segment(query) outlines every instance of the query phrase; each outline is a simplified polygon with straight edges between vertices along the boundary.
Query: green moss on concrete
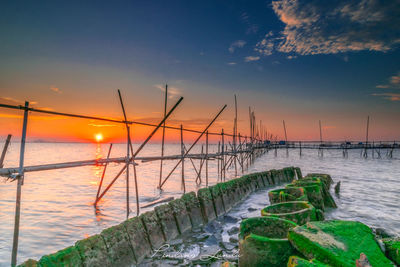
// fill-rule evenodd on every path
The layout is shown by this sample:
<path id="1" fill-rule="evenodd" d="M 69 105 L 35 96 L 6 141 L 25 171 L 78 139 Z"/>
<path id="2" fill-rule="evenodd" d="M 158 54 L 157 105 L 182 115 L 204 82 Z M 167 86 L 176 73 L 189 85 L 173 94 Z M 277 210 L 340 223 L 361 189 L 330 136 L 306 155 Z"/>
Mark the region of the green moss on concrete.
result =
<path id="1" fill-rule="evenodd" d="M 308 173 L 305 178 L 309 177 L 318 178 L 322 181 L 327 185 L 328 189 L 330 189 L 332 184 L 333 184 L 333 180 L 329 174 L 313 173 Z"/>
<path id="2" fill-rule="evenodd" d="M 123 223 L 129 237 L 130 242 L 136 259 L 136 263 L 140 263 L 146 255 L 150 254 L 152 250 L 148 235 L 142 221 L 141 217 L 135 217 L 127 220 Z M 92 266 L 97 266 L 95 265 L 89 265 Z"/>
<path id="3" fill-rule="evenodd" d="M 394 266 L 384 255 L 375 240 L 372 230 L 367 226 L 359 222 L 351 221 L 344 221 L 332 220 L 334 221 L 314 222 L 310 222 L 289 230 L 288 238 L 296 249 L 309 259 L 316 259 L 326 264 L 336 267 L 351 267 L 355 266 L 356 260 L 360 258 L 360 254 L 364 253 L 373 267 L 377 267 Z"/>
<path id="4" fill-rule="evenodd" d="M 272 205 L 268 206 L 261 210 L 261 216 L 267 216 L 276 217 L 292 221 L 299 225 L 305 224 L 306 222 L 319 220 L 317 212 L 314 206 L 312 206 L 309 202 L 299 201 L 294 201 L 290 202 L 285 202 Z"/>
<path id="5" fill-rule="evenodd" d="M 78 267 L 83 266 L 82 260 L 77 249 L 73 246 L 70 246 L 53 254 L 42 256 L 42 257 L 39 261 L 38 265 L 42 267 L 52 267 L 56 266 L 71 267 Z"/>
<path id="6" fill-rule="evenodd" d="M 321 184 L 321 191 L 324 201 L 324 206 L 326 207 L 337 208 L 337 206 L 333 198 L 330 193 L 330 188 L 333 183 L 333 181 L 331 177 L 327 174 L 309 174 L 300 181 L 305 182 L 316 182 Z"/>
<path id="7" fill-rule="evenodd" d="M 100 235 L 103 238 L 108 250 L 108 254 L 112 261 L 113 265 L 120 266 L 128 266 L 135 262 L 134 254 L 129 239 L 128 234 L 123 224 L 120 224 L 103 230 Z"/>
<path id="8" fill-rule="evenodd" d="M 160 248 L 160 247 L 165 241 L 165 237 L 160 223 L 155 211 L 149 211 L 139 216 L 141 219 L 152 247 L 154 250 Z"/>
<path id="9" fill-rule="evenodd" d="M 289 229 L 294 227 L 297 225 L 290 221 L 272 217 L 256 217 L 243 220 L 240 225 L 239 239 L 239 266 L 243 267 L 252 266 L 250 267 L 265 266 L 285 266 L 288 260 L 289 256 L 293 254 L 294 250 L 290 243 L 286 237 Z"/>
<path id="10" fill-rule="evenodd" d="M 328 265 L 322 263 L 314 259 L 310 261 L 299 257 L 297 256 L 291 256 L 289 259 L 287 266 L 288 267 L 328 267 Z"/>
<path id="11" fill-rule="evenodd" d="M 286 185 L 286 188 L 300 187 L 304 188 L 305 191 L 309 202 L 315 207 L 319 209 L 324 210 L 325 208 L 324 201 L 322 193 L 322 185 L 321 183 L 308 181 L 297 180 L 290 184 Z"/>
<path id="12" fill-rule="evenodd" d="M 303 178 L 302 173 L 300 168 L 296 167 L 295 166 L 295 170 L 297 177 L 297 179 L 302 179 Z"/>
<path id="13" fill-rule="evenodd" d="M 155 207 L 155 211 L 162 227 L 162 230 L 164 234 L 166 241 L 169 241 L 175 238 L 179 235 L 179 231 L 175 217 L 172 209 L 170 205 L 166 204 L 162 204 L 164 205 L 157 206 Z"/>
<path id="14" fill-rule="evenodd" d="M 190 220 L 193 228 L 197 228 L 203 226 L 205 222 L 205 220 L 201 211 L 199 200 L 194 192 L 190 192 L 185 194 L 180 198 L 184 201 L 190 218 Z"/>
<path id="15" fill-rule="evenodd" d="M 182 199 L 178 198 L 180 199 L 175 199 L 169 202 L 168 205 L 170 206 L 176 221 L 178 230 L 180 234 L 184 233 L 191 229 L 192 225 L 191 224 L 190 217 L 186 208 L 185 202 Z"/>
<path id="16" fill-rule="evenodd" d="M 400 238 L 386 238 L 382 240 L 385 246 L 386 252 L 386 256 L 398 265 L 400 265 Z"/>
<path id="17" fill-rule="evenodd" d="M 269 199 L 271 204 L 282 203 L 280 202 L 297 201 L 307 201 L 308 199 L 306 194 L 304 188 L 300 187 L 289 187 L 291 188 L 287 188 L 272 190 L 268 192 Z"/>
<path id="18" fill-rule="evenodd" d="M 222 192 L 219 185 L 218 184 L 210 187 L 209 188 L 212 195 L 214 206 L 216 214 L 218 217 L 224 214 L 225 214 L 225 207 L 222 195 Z"/>
<path id="19" fill-rule="evenodd" d="M 215 209 L 211 192 L 209 188 L 202 188 L 198 190 L 197 196 L 199 200 L 202 213 L 204 218 L 209 222 L 215 219 L 217 216 Z"/>
<path id="20" fill-rule="evenodd" d="M 82 262 L 84 266 L 100 266 L 102 265 L 107 266 L 111 266 L 112 264 L 111 260 L 108 253 L 107 247 L 103 239 L 100 235 L 94 235 L 85 239 L 77 241 L 75 244 L 75 246 L 81 256 Z"/>

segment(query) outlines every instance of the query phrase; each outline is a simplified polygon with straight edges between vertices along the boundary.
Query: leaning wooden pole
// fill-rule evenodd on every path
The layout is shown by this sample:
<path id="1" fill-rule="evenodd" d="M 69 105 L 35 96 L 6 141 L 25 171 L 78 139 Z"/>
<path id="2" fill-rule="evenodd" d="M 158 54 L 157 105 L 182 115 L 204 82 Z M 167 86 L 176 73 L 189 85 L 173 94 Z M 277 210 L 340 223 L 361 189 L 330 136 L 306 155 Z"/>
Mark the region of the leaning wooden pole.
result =
<path id="1" fill-rule="evenodd" d="M 209 139 L 209 135 L 207 130 L 206 135 L 206 187 L 208 187 L 208 159 L 209 161 L 208 157 L 208 153 Z"/>
<path id="2" fill-rule="evenodd" d="M 161 156 L 162 158 L 164 155 L 164 150 L 165 132 L 165 121 L 163 124 L 162 139 L 161 152 Z M 165 90 L 165 95 L 164 112 L 164 117 L 166 116 L 167 108 L 168 89 L 168 85 L 166 85 Z M 163 164 L 163 159 L 161 158 L 160 165 L 159 185 L 160 188 L 162 178 Z"/>
<path id="3" fill-rule="evenodd" d="M 186 192 L 185 183 L 184 170 L 184 166 L 185 150 L 183 140 L 183 127 L 181 123 L 180 139 L 181 141 L 181 163 L 182 171 L 181 180 L 183 192 L 184 193 Z"/>
<path id="4" fill-rule="evenodd" d="M 3 165 L 5 157 L 8 147 L 10 143 L 11 138 L 11 134 L 9 134 L 6 139 L 5 145 L 4 145 L 2 153 L 0 159 L 0 168 L 3 168 L 4 165 Z"/>
<path id="5" fill-rule="evenodd" d="M 287 155 L 288 157 L 288 149 L 287 136 L 286 125 L 284 119 L 283 121 L 283 125 L 285 137 L 285 142 Z"/>
<path id="6" fill-rule="evenodd" d="M 367 153 L 368 146 L 369 130 L 369 115 L 367 118 L 366 136 L 366 139 L 364 153 L 364 158 L 367 158 L 368 156 L 368 151 Z"/>
<path id="7" fill-rule="evenodd" d="M 18 182 L 17 183 L 16 206 L 15 212 L 14 229 L 13 242 L 11 262 L 11 266 L 16 266 L 17 260 L 18 245 L 19 231 L 20 220 L 21 200 L 22 188 L 24 177 L 23 164 L 24 166 L 24 157 L 25 149 L 26 137 L 28 118 L 28 114 L 29 102 L 25 101 L 25 109 L 24 114 L 22 134 L 21 139 L 20 152 L 19 173 L 17 177 Z"/>
<path id="8" fill-rule="evenodd" d="M 98 199 L 103 182 L 106 171 L 108 164 L 108 162 L 106 162 L 104 166 L 104 167 L 101 178 L 98 189 L 96 196 L 96 199 L 94 205 L 95 206 L 97 205 Z M 110 157 L 110 156 L 113 144 L 111 143 L 109 147 L 108 153 L 107 156 L 107 161 Z"/>

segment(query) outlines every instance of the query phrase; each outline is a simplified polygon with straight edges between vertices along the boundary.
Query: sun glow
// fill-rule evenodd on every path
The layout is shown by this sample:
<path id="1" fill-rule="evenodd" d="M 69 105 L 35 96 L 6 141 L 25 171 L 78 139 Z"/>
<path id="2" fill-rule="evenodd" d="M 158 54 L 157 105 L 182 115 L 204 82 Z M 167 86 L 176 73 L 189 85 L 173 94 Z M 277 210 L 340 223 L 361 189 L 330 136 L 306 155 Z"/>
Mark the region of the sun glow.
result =
<path id="1" fill-rule="evenodd" d="M 97 142 L 101 142 L 103 139 L 103 135 L 100 133 L 99 133 L 95 135 L 95 139 Z"/>

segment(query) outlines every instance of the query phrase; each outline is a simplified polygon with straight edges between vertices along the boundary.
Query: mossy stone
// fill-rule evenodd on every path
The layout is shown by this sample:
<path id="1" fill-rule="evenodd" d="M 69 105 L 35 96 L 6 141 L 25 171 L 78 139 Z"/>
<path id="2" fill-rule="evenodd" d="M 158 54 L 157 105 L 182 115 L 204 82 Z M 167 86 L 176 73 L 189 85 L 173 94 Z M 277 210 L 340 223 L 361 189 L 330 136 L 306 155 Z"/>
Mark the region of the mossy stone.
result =
<path id="1" fill-rule="evenodd" d="M 162 204 L 164 205 L 157 206 L 155 207 L 155 211 L 160 222 L 165 238 L 166 241 L 169 241 L 175 238 L 179 235 L 179 231 L 175 217 L 172 209 L 170 205 L 166 204 Z"/>
<path id="2" fill-rule="evenodd" d="M 309 202 L 315 207 L 322 210 L 325 210 L 324 200 L 323 198 L 322 191 L 322 187 L 321 183 L 307 181 L 305 182 L 300 182 L 300 180 L 297 180 L 292 183 L 293 184 L 289 184 L 284 188 L 303 187 L 305 191 Z"/>
<path id="3" fill-rule="evenodd" d="M 386 256 L 398 265 L 400 265 L 400 238 L 386 238 L 382 240 L 385 246 L 386 252 Z"/>
<path id="4" fill-rule="evenodd" d="M 85 239 L 77 241 L 75 245 L 81 257 L 84 266 L 112 266 L 112 263 L 108 253 L 107 247 L 103 239 L 100 235 L 94 235 Z"/>
<path id="5" fill-rule="evenodd" d="M 126 229 L 136 261 L 136 263 L 140 263 L 147 255 L 151 253 L 152 250 L 148 235 L 147 236 L 146 230 L 143 224 L 141 217 L 135 217 L 127 220 L 123 223 Z"/>
<path id="6" fill-rule="evenodd" d="M 191 224 L 190 217 L 186 208 L 185 202 L 181 199 L 179 198 L 171 201 L 167 204 L 171 207 L 174 217 L 175 217 L 178 229 L 181 234 L 186 232 L 191 229 L 192 225 Z"/>
<path id="7" fill-rule="evenodd" d="M 215 209 L 211 192 L 209 188 L 202 188 L 198 190 L 197 197 L 198 197 L 202 213 L 204 218 L 209 222 L 215 219 L 216 219 L 217 215 Z"/>
<path id="8" fill-rule="evenodd" d="M 152 246 L 153 250 L 159 249 L 161 245 L 165 242 L 165 237 L 159 220 L 154 210 L 146 212 L 139 216 L 141 219 L 144 226 L 146 230 L 147 235 Z"/>
<path id="9" fill-rule="evenodd" d="M 280 202 L 297 201 L 308 201 L 307 195 L 306 194 L 304 188 L 300 187 L 290 187 L 288 188 L 284 188 L 280 189 L 272 190 L 268 192 L 269 199 L 271 204 L 282 203 Z"/>
<path id="10" fill-rule="evenodd" d="M 27 260 L 21 264 L 16 267 L 37 267 L 38 265 L 37 266 L 38 262 L 37 261 L 32 259 L 29 259 Z"/>
<path id="11" fill-rule="evenodd" d="M 309 222 L 304 225 L 293 228 L 289 230 L 288 238 L 295 248 L 308 259 L 316 259 L 324 263 L 334 267 L 351 267 L 355 266 L 356 260 L 360 258 L 360 254 L 364 253 L 373 267 L 388 267 L 394 265 L 385 256 L 375 240 L 372 230 L 364 224 L 354 221 L 347 221 L 334 220 L 330 221 Z"/>
<path id="12" fill-rule="evenodd" d="M 114 266 L 128 266 L 135 262 L 135 258 L 131 244 L 129 240 L 128 234 L 123 224 L 120 224 L 103 230 L 100 235 L 103 238 L 108 250 L 108 254 Z"/>
<path id="13" fill-rule="evenodd" d="M 218 184 L 210 187 L 209 186 L 210 192 L 211 192 L 215 210 L 217 217 L 221 216 L 221 215 L 225 214 L 225 207 L 222 195 L 222 192 L 219 185 Z"/>
<path id="14" fill-rule="evenodd" d="M 71 267 L 78 267 L 83 266 L 82 260 L 77 249 L 73 246 L 71 246 L 57 252 L 53 254 L 42 256 L 38 263 L 39 266 L 44 267 L 52 267 L 56 266 Z"/>
<path id="15" fill-rule="evenodd" d="M 254 217 L 242 221 L 240 225 L 239 240 L 239 266 L 243 267 L 274 266 L 286 266 L 288 259 L 295 251 L 286 237 L 289 229 L 294 227 L 297 225 L 290 221 L 272 217 Z"/>
<path id="16" fill-rule="evenodd" d="M 200 227 L 204 225 L 205 221 L 202 214 L 200 204 L 198 199 L 195 193 L 194 192 L 191 192 L 184 194 L 181 198 L 184 202 L 190 218 L 192 226 L 192 228 L 196 228 Z"/>
<path id="17" fill-rule="evenodd" d="M 318 216 L 317 211 L 314 206 L 312 206 L 309 202 L 301 201 L 293 201 L 291 202 L 285 202 L 272 205 L 268 206 L 261 210 L 261 216 L 267 216 L 276 217 L 292 221 L 299 225 L 305 224 L 306 222 L 319 220 Z"/>

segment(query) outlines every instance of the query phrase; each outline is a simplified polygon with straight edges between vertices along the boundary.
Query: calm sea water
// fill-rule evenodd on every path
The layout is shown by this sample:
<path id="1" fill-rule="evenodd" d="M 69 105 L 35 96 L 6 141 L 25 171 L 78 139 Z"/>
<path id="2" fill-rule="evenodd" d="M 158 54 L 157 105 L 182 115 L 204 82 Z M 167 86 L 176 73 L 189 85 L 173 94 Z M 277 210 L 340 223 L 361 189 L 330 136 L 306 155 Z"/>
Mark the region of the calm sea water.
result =
<path id="1" fill-rule="evenodd" d="M 74 244 L 78 240 L 100 232 L 105 228 L 117 224 L 126 219 L 125 175 L 121 176 L 99 204 L 99 210 L 95 210 L 93 205 L 103 168 L 99 166 L 92 166 L 48 171 L 27 173 L 22 190 L 22 199 L 20 233 L 18 259 L 19 264 L 29 258 L 39 259 L 42 255 L 50 253 Z M 361 158 L 359 149 L 350 151 L 348 158 L 344 159 L 340 151 L 336 150 L 325 151 L 323 158 L 318 157 L 316 150 L 305 150 L 300 158 L 298 151 L 290 150 L 288 156 L 285 150 L 280 150 L 276 157 L 272 150 L 259 158 L 245 173 L 294 166 L 300 166 L 304 175 L 309 172 L 322 172 L 331 174 L 335 182 L 341 181 L 341 190 L 340 197 L 336 199 L 339 208 L 327 212 L 325 217 L 361 221 L 373 227 L 381 227 L 394 234 L 400 234 L 400 209 L 398 205 L 400 201 L 400 152 L 395 150 L 393 159 L 373 159 L 370 154 L 368 159 Z M 49 143 L 27 143 L 25 165 L 31 165 L 98 158 L 106 156 L 109 145 Z M 179 197 L 182 193 L 180 167 L 175 171 L 166 184 L 162 193 L 157 188 L 159 177 L 159 161 L 142 163 L 137 168 L 140 200 L 141 204 L 167 196 Z M 15 205 L 16 183 L 0 178 L 0 266 L 9 266 L 11 253 Z M 197 190 L 194 171 L 190 160 L 185 160 L 186 191 Z M 5 167 L 18 167 L 19 151 L 19 144 L 12 144 L 6 156 Z M 214 185 L 217 181 L 217 161 L 209 161 L 209 182 Z M 150 144 L 140 156 L 160 155 L 160 144 Z M 109 182 L 123 165 L 110 164 L 106 174 L 105 185 Z M 125 144 L 118 144 L 113 146 L 112 157 L 123 156 L 126 150 Z M 131 216 L 135 216 L 135 200 L 133 178 L 131 178 L 130 185 Z M 180 154 L 180 145 L 171 144 L 166 146 L 166 154 Z M 164 174 L 168 173 L 177 161 L 164 161 Z M 230 178 L 234 178 L 234 170 L 230 169 L 226 175 Z M 217 147 L 212 145 L 210 152 L 214 151 Z M 195 162 L 197 169 L 200 162 Z M 267 197 L 259 194 L 260 198 Z M 141 210 L 149 210 L 153 207 Z"/>

